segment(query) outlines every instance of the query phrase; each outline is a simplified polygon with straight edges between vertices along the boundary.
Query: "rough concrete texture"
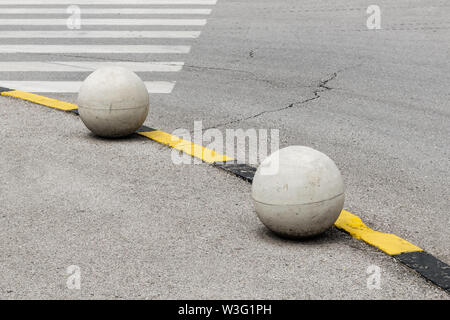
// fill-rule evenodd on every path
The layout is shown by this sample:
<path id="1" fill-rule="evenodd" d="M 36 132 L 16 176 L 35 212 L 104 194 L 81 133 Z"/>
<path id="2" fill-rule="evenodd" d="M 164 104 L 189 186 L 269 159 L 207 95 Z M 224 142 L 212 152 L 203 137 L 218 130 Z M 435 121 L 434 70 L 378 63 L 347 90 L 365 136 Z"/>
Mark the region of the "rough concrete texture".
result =
<path id="1" fill-rule="evenodd" d="M 335 229 L 318 238 L 302 242 L 282 240 L 268 232 L 258 220 L 250 203 L 250 184 L 207 165 L 173 165 L 170 149 L 140 137 L 117 140 L 103 140 L 92 136 L 77 117 L 23 102 L 2 97 L 0 101 L 0 179 L 0 298 L 162 298 L 411 299 L 449 299 L 448 295 L 385 254 Z M 194 121 L 203 120 L 203 127 L 280 129 L 280 147 L 297 144 L 313 147 L 330 156 L 341 170 L 346 186 L 346 209 L 358 215 L 373 229 L 394 233 L 425 249 L 445 262 L 450 264 L 448 199 L 449 189 L 448 107 L 449 5 L 446 1 L 377 1 L 382 10 L 382 30 L 366 30 L 367 1 L 347 1 L 337 4 L 326 1 L 222 1 L 218 1 L 199 39 L 195 40 L 182 72 L 163 77 L 178 83 L 170 95 L 152 95 L 146 125 L 171 132 L 177 128 L 193 129 Z M 66 267 L 77 264 L 81 269 L 81 290 L 66 289 Z M 369 290 L 366 286 L 368 265 L 381 267 L 381 290 Z M 152 60 L 151 55 L 104 55 L 102 59 Z M 51 94 L 62 100 L 75 101 L 76 95 Z M 54 80 L 62 80 L 71 75 L 54 74 Z M 23 56 L 9 56 L 10 60 L 32 59 Z M 59 54 L 56 59 L 74 59 Z M 38 78 L 34 72 L 22 76 Z"/>

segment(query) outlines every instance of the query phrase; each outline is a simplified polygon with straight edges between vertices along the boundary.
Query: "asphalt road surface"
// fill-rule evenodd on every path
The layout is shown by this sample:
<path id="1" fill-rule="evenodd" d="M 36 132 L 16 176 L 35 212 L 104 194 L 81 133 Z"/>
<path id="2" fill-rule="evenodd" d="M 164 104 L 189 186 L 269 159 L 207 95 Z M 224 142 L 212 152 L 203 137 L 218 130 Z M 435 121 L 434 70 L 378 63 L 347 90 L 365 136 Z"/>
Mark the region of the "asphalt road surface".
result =
<path id="1" fill-rule="evenodd" d="M 75 103 L 78 86 L 91 71 L 106 63 L 122 64 L 136 71 L 146 83 L 152 99 L 146 125 L 169 132 L 182 128 L 193 131 L 195 121 L 203 121 L 203 128 L 234 129 L 279 129 L 280 146 L 307 145 L 328 154 L 341 170 L 346 186 L 346 209 L 361 217 L 368 226 L 376 230 L 393 233 L 425 249 L 446 263 L 450 263 L 449 168 L 449 70 L 450 8 L 448 1 L 368 1 L 268 0 L 224 0 L 182 4 L 154 5 L 110 1 L 111 5 L 84 5 L 81 0 L 81 29 L 67 29 L 67 5 L 16 5 L 11 1 L 1 0 L 0 21 L 0 86 L 31 91 Z M 206 164 L 174 165 L 170 149 L 142 137 L 108 140 L 92 136 L 77 117 L 27 102 L 0 97 L 0 298 L 132 298 L 149 299 L 206 298 L 273 299 L 446 299 L 450 296 L 380 251 L 334 228 L 320 237 L 305 241 L 282 240 L 268 231 L 256 217 L 250 199 L 250 184 Z M 368 30 L 366 8 L 373 3 L 381 8 L 381 29 Z M 367 288 L 368 266 L 380 267 L 380 289 Z M 80 271 L 80 289 L 67 287 L 69 265 Z M 116 19 L 132 19 L 122 24 Z"/>

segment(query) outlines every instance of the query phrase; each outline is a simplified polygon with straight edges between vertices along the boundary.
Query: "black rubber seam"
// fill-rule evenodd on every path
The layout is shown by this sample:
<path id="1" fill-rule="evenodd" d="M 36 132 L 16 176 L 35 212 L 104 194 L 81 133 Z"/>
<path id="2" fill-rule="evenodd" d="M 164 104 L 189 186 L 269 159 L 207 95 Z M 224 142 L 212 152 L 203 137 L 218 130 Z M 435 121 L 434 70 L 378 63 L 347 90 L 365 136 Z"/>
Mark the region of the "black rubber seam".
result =
<path id="1" fill-rule="evenodd" d="M 151 128 L 144 125 L 142 126 L 137 130 L 136 129 L 136 133 L 143 132 L 147 132 L 156 131 L 156 129 Z"/>
<path id="2" fill-rule="evenodd" d="M 402 253 L 397 255 L 393 255 L 394 258 L 405 265 L 414 270 L 426 279 L 430 281 L 441 288 L 450 293 L 450 266 L 428 253 L 424 251 L 417 251 L 413 252 Z"/>
<path id="3" fill-rule="evenodd" d="M 3 87 L 0 87 L 0 92 L 14 91 L 14 89 L 7 88 Z"/>
<path id="4" fill-rule="evenodd" d="M 243 163 L 240 163 L 236 161 L 227 161 L 225 162 L 217 162 L 213 163 L 213 167 L 214 166 L 231 173 L 251 183 L 252 183 L 256 170 L 256 168 Z"/>

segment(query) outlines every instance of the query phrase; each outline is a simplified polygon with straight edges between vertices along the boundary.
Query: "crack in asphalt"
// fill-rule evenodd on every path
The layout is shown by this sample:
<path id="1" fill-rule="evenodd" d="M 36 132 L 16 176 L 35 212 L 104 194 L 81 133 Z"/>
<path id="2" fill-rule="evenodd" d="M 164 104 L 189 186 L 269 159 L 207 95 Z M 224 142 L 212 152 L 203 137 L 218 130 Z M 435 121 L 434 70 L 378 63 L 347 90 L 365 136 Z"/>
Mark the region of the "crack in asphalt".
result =
<path id="1" fill-rule="evenodd" d="M 273 113 L 283 111 L 301 105 L 305 104 L 309 102 L 320 98 L 321 97 L 320 93 L 334 89 L 328 86 L 328 83 L 336 78 L 339 72 L 344 70 L 340 70 L 333 73 L 327 78 L 323 80 L 320 80 L 318 85 L 317 85 L 315 90 L 313 90 L 313 96 L 309 98 L 292 103 L 287 106 L 280 108 L 269 110 L 263 111 L 253 115 L 234 120 L 224 123 L 219 124 L 203 129 L 203 131 L 214 128 L 216 128 L 236 123 L 256 118 L 268 113 Z"/>

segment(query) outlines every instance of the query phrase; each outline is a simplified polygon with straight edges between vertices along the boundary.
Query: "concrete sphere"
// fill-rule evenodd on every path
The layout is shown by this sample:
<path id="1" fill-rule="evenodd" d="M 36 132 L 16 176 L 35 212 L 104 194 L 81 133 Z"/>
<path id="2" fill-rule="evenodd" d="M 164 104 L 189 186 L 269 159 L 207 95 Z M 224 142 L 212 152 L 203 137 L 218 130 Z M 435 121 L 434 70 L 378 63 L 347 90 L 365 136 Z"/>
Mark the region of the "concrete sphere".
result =
<path id="1" fill-rule="evenodd" d="M 79 91 L 78 98 L 78 106 L 79 114 L 81 119 L 88 129 L 98 136 L 107 137 L 119 137 L 128 135 L 134 133 L 144 122 L 148 114 L 149 108 L 149 95 L 146 86 L 138 76 L 131 71 L 121 67 L 112 66 L 99 69 L 90 74 L 83 83 Z"/>
<path id="2" fill-rule="evenodd" d="M 344 204 L 344 184 L 339 170 L 333 161 L 326 155 L 309 147 L 299 146 L 290 146 L 277 151 L 265 159 L 258 168 L 253 179 L 252 190 L 252 196 L 257 215 L 264 225 L 274 232 L 282 236 L 290 238 L 300 238 L 313 236 L 322 233 L 331 227 L 339 216 Z M 278 164 L 276 172 L 264 173 L 264 168 Z"/>

